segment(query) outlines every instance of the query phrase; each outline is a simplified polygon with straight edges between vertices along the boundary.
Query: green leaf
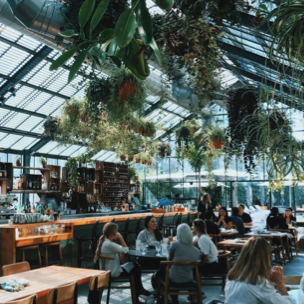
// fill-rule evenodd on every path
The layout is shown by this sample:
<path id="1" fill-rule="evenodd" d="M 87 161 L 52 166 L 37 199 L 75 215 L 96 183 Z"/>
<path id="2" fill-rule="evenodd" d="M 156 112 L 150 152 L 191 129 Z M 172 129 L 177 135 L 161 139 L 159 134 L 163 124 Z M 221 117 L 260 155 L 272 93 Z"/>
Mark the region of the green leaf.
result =
<path id="1" fill-rule="evenodd" d="M 102 18 L 108 6 L 109 2 L 109 0 L 101 0 L 101 1 L 95 11 L 91 20 L 90 29 L 90 39 L 92 39 L 92 33 L 93 31 L 96 27 Z"/>
<path id="2" fill-rule="evenodd" d="M 99 36 L 99 40 L 100 44 L 104 44 L 105 43 L 111 39 L 115 38 L 114 37 L 114 29 L 106 29 L 104 30 L 103 30 Z"/>
<path id="3" fill-rule="evenodd" d="M 115 27 L 115 40 L 120 47 L 125 47 L 129 44 L 133 37 L 135 33 L 137 26 L 138 26 L 134 12 L 134 11 L 133 7 L 132 9 L 128 9 L 120 15 Z"/>
<path id="4" fill-rule="evenodd" d="M 113 40 L 109 46 L 107 53 L 108 56 L 113 56 L 117 57 L 120 61 L 123 59 L 125 52 L 126 48 L 120 48 L 117 44 L 115 40 Z"/>
<path id="5" fill-rule="evenodd" d="M 87 22 L 89 19 L 94 9 L 95 5 L 95 0 L 86 0 L 82 5 L 79 12 L 78 19 L 80 27 L 80 34 L 84 39 L 84 27 Z"/>
<path id="6" fill-rule="evenodd" d="M 69 60 L 80 47 L 83 43 L 81 43 L 72 49 L 67 51 L 64 53 L 54 61 L 51 65 L 49 69 L 51 71 L 55 70 L 62 66 L 65 62 Z"/>
<path id="7" fill-rule="evenodd" d="M 120 68 L 121 68 L 121 60 L 119 59 L 115 56 L 109 56 L 117 67 Z"/>
<path id="8" fill-rule="evenodd" d="M 102 62 L 105 60 L 106 56 L 105 52 L 102 50 L 100 45 L 95 45 L 90 51 L 89 53 L 99 66 L 101 66 Z"/>
<path id="9" fill-rule="evenodd" d="M 146 6 L 146 4 L 145 0 L 141 0 L 138 5 L 137 9 L 138 25 L 138 30 L 141 37 L 144 43 L 145 44 L 149 44 L 151 41 L 153 37 L 153 28 L 151 16 Z"/>
<path id="10" fill-rule="evenodd" d="M 267 6 L 265 4 L 261 4 L 260 3 L 259 8 L 267 11 Z"/>
<path id="11" fill-rule="evenodd" d="M 162 64 L 161 54 L 154 38 L 152 38 L 152 40 L 149 44 L 153 50 L 158 60 L 160 67 Z"/>
<path id="12" fill-rule="evenodd" d="M 71 30 L 66 30 L 62 32 L 58 33 L 62 36 L 66 36 L 71 37 L 77 35 L 74 30 L 70 29 Z"/>
<path id="13" fill-rule="evenodd" d="M 91 46 L 84 50 L 77 56 L 77 58 L 73 64 L 70 69 L 70 71 L 68 79 L 68 83 L 70 83 L 74 78 L 77 72 L 78 72 L 88 53 L 91 48 Z"/>

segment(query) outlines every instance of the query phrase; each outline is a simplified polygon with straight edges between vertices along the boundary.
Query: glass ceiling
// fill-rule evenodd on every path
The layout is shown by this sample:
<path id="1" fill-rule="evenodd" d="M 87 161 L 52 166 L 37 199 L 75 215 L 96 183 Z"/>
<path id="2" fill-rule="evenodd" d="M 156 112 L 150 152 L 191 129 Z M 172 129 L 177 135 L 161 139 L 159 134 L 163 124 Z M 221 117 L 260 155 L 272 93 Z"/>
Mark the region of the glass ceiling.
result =
<path id="1" fill-rule="evenodd" d="M 0 106 L 0 148 L 4 148 L 8 152 L 18 152 L 32 148 L 31 152 L 38 154 L 55 155 L 63 157 L 80 155 L 87 148 L 77 145 L 60 146 L 55 142 L 47 142 L 43 145 L 38 145 L 43 139 L 43 124 L 46 116 L 60 116 L 60 106 L 70 97 L 83 98 L 85 85 L 78 86 L 82 76 L 78 75 L 69 85 L 67 82 L 69 69 L 74 59 L 70 60 L 66 65 L 55 71 L 49 71 L 49 66 L 61 53 L 50 49 L 48 55 L 41 59 L 39 63 L 26 73 L 24 77 L 14 86 L 15 91 L 6 93 L 3 97 L 4 105 Z M 266 52 L 271 42 L 271 37 L 265 33 L 256 30 L 250 24 L 250 17 L 249 22 L 240 26 L 231 26 L 225 23 L 222 29 L 224 33 L 220 45 L 223 53 L 221 75 L 222 87 L 226 89 L 238 81 L 245 83 L 262 82 L 266 79 L 275 83 L 277 70 L 270 65 L 265 66 L 265 61 L 268 57 Z M 13 80 L 15 76 L 29 60 L 37 57 L 37 53 L 45 48 L 43 44 L 0 23 L 0 90 L 4 87 L 8 80 Z M 175 127 L 181 122 L 191 116 L 190 112 L 172 102 L 160 103 L 158 96 L 147 96 L 147 119 L 151 119 L 161 125 L 162 130 L 157 131 L 156 137 L 160 137 L 167 131 Z M 101 151 L 95 155 L 93 159 L 115 161 L 115 152 L 107 151 Z M 290 75 L 284 75 L 279 72 L 279 79 L 283 80 L 282 84 L 288 87 L 293 83 Z M 152 0 L 146 0 L 151 13 L 163 13 Z M 106 75 L 98 72 L 101 77 Z"/>

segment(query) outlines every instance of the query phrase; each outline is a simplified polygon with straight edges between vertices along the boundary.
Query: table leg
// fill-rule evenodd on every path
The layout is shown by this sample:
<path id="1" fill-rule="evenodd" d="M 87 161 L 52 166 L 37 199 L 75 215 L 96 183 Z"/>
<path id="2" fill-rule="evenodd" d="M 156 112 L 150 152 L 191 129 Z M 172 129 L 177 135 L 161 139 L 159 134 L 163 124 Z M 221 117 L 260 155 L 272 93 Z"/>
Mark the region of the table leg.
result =
<path id="1" fill-rule="evenodd" d="M 78 268 L 81 268 L 82 250 L 82 241 L 80 240 L 78 240 Z"/>

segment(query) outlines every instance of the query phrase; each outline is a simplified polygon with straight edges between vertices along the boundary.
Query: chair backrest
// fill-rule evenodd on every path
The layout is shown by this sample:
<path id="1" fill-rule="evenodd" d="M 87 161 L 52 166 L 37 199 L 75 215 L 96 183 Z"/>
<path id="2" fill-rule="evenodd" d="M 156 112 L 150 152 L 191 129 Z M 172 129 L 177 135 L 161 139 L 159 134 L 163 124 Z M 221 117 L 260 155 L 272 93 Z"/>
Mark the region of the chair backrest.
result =
<path id="1" fill-rule="evenodd" d="M 176 224 L 177 218 L 179 214 L 180 213 L 176 213 L 173 218 L 173 224 Z"/>
<path id="2" fill-rule="evenodd" d="M 163 227 L 163 223 L 164 215 L 163 213 L 159 219 L 158 228 L 160 231 Z"/>
<path id="3" fill-rule="evenodd" d="M 102 260 L 102 270 L 105 270 L 105 266 L 106 260 L 116 260 L 112 257 L 109 257 L 104 255 L 100 255 L 100 259 Z"/>
<path id="4" fill-rule="evenodd" d="M 70 303 L 77 304 L 78 290 L 77 286 L 77 282 L 73 282 L 73 283 L 66 285 L 57 287 L 50 290 L 47 295 L 46 299 L 46 303 L 49 304 L 58 304 L 62 303 L 66 304 Z"/>
<path id="5" fill-rule="evenodd" d="M 179 213 L 176 221 L 176 226 L 180 225 L 182 220 L 182 213 L 183 212 Z"/>
<path id="6" fill-rule="evenodd" d="M 188 212 L 187 216 L 186 223 L 190 225 L 191 221 L 190 215 L 191 217 L 191 212 Z"/>
<path id="7" fill-rule="evenodd" d="M 125 223 L 124 232 L 128 232 L 130 220 L 130 218 L 129 216 Z"/>
<path id="8" fill-rule="evenodd" d="M 28 271 L 32 270 L 30 268 L 30 267 L 29 263 L 25 261 L 25 262 L 18 263 L 6 265 L 2 267 L 2 275 L 4 276 L 11 275 Z"/>
<path id="9" fill-rule="evenodd" d="M 97 290 L 94 288 L 98 288 L 97 289 L 105 287 L 109 283 L 111 271 L 107 271 L 107 272 L 102 273 L 98 275 L 92 277 L 89 283 L 89 290 L 94 291 L 92 290 Z"/>
<path id="10" fill-rule="evenodd" d="M 136 227 L 135 231 L 136 229 L 136 232 L 139 232 L 141 227 L 141 225 L 142 217 L 140 217 L 137 222 Z"/>
<path id="11" fill-rule="evenodd" d="M 111 222 L 115 222 L 115 218 L 116 217 L 112 218 Z"/>
<path id="12" fill-rule="evenodd" d="M 36 294 L 29 296 L 29 297 L 14 301 L 5 302 L 5 304 L 36 304 L 37 299 L 37 295 Z"/>
<path id="13" fill-rule="evenodd" d="M 97 220 L 94 225 L 92 231 L 92 239 L 96 239 L 97 237 L 97 230 L 99 222 L 99 220 Z"/>

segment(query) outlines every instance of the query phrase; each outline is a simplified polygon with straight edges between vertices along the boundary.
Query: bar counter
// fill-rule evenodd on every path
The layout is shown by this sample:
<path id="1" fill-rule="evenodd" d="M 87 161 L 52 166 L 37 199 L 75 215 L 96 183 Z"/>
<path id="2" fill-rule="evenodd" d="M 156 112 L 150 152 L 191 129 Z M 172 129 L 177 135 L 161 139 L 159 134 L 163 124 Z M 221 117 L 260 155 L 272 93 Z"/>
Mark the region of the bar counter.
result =
<path id="1" fill-rule="evenodd" d="M 134 231 L 137 223 L 138 219 L 142 217 L 141 225 L 141 229 L 144 229 L 144 219 L 152 213 L 147 211 L 137 211 L 133 212 L 124 212 L 124 214 L 117 212 L 106 213 L 108 215 L 97 216 L 94 214 L 78 214 L 62 216 L 60 221 L 13 225 L 4 224 L 0 225 L 1 233 L 1 266 L 18 262 L 22 259 L 19 248 L 25 246 L 38 245 L 47 243 L 60 241 L 60 245 L 62 253 L 64 266 L 78 267 L 78 247 L 77 238 L 91 235 L 93 226 L 98 219 L 99 221 L 97 235 L 101 235 L 104 224 L 111 221 L 115 216 L 115 222 L 119 227 L 119 232 L 124 232 L 126 219 L 130 218 L 129 231 Z M 17 228 L 24 228 L 24 230 L 34 230 L 41 226 L 51 225 L 54 223 L 57 225 L 65 226 L 65 232 L 51 235 L 28 235 L 24 236 L 19 234 Z M 173 220 L 174 212 L 166 212 L 164 216 L 163 224 L 170 224 Z M 93 254 L 88 242 L 83 245 L 83 256 L 92 256 Z M 128 245 L 131 246 L 135 244 L 135 236 L 130 233 L 128 240 Z M 186 222 L 188 212 L 182 212 L 182 222 Z M 82 267 L 92 267 L 92 262 L 83 262 Z M 191 220 L 195 220 L 196 212 L 191 212 Z M 153 213 L 156 218 L 160 217 L 163 213 Z M 30 252 L 27 254 L 33 259 Z"/>

